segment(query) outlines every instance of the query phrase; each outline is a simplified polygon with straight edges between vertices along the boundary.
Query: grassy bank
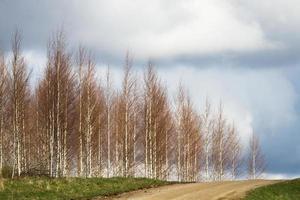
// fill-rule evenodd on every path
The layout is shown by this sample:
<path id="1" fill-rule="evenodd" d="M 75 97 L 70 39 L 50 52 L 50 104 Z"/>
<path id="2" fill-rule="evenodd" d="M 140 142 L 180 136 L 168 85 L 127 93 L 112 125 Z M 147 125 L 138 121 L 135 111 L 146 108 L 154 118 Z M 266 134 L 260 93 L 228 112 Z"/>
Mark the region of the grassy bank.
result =
<path id="1" fill-rule="evenodd" d="M 150 179 L 142 178 L 91 178 L 86 179 L 80 178 L 61 178 L 55 179 L 36 177 L 38 178 L 26 177 L 25 178 L 15 179 L 14 180 L 8 179 L 2 179 L 0 183 L 0 199 L 61 199 L 88 199 L 93 197 L 102 196 L 109 196 L 119 194 L 125 192 L 146 188 L 155 187 L 163 185 L 170 184 L 168 182 Z"/>
<path id="2" fill-rule="evenodd" d="M 261 187 L 249 192 L 246 197 L 245 200 L 299 200 L 300 198 L 300 179 L 294 179 L 296 180 L 292 180 L 279 183 L 272 185 Z"/>

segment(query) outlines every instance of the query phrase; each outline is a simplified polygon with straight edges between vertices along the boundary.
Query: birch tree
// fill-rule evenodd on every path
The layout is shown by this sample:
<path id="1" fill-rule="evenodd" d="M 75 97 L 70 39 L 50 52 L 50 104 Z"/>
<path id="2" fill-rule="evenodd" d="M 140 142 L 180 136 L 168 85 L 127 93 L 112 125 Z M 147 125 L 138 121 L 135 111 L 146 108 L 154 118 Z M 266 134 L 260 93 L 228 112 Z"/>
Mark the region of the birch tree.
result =
<path id="1" fill-rule="evenodd" d="M 145 73 L 144 80 L 144 92 L 143 96 L 144 102 L 143 109 L 144 119 L 144 123 L 143 130 L 145 134 L 144 137 L 145 146 L 144 151 L 144 156 L 145 176 L 155 178 L 166 176 L 167 170 L 165 166 L 168 162 L 167 160 L 166 162 L 168 149 L 167 148 L 167 141 L 169 133 L 170 128 L 170 124 L 166 123 L 166 119 L 171 119 L 169 116 L 170 112 L 169 105 L 167 97 L 166 88 L 163 87 L 158 79 L 156 72 L 155 72 L 153 64 L 149 62 Z"/>
<path id="2" fill-rule="evenodd" d="M 250 138 L 249 145 L 248 164 L 248 175 L 250 179 L 255 179 L 260 178 L 263 173 L 265 170 L 266 166 L 265 159 L 260 146 L 260 142 L 258 137 L 253 132 Z"/>
<path id="3" fill-rule="evenodd" d="M 26 169 L 27 161 L 25 157 L 26 143 L 26 124 L 25 122 L 27 118 L 26 111 L 28 108 L 28 99 L 29 93 L 28 82 L 29 76 L 27 70 L 26 64 L 23 57 L 21 53 L 21 37 L 20 32 L 16 31 L 13 36 L 12 41 L 12 52 L 13 54 L 11 62 L 11 66 L 9 83 L 10 87 L 10 108 L 12 119 L 13 146 L 13 170 L 12 177 L 14 177 L 16 171 L 17 175 L 20 176 L 22 171 Z"/>
<path id="4" fill-rule="evenodd" d="M 226 160 L 226 142 L 227 138 L 226 133 L 226 123 L 223 112 L 223 107 L 221 103 L 220 104 L 219 109 L 215 120 L 213 133 L 212 144 L 212 164 L 214 179 L 219 181 L 223 180 L 225 174 Z"/>
<path id="5" fill-rule="evenodd" d="M 48 49 L 48 58 L 47 65 L 45 70 L 43 79 L 39 82 L 36 93 L 37 97 L 37 108 L 36 115 L 37 113 L 38 127 L 39 137 L 43 142 L 45 139 L 45 147 L 41 148 L 42 153 L 41 154 L 47 157 L 46 162 L 47 169 L 50 177 L 54 177 L 54 145 L 54 122 L 55 124 L 54 115 L 54 70 L 52 64 L 52 60 L 49 53 L 50 49 Z"/>
<path id="6" fill-rule="evenodd" d="M 97 120 L 99 115 L 98 112 L 97 86 L 94 75 L 95 73 L 94 64 L 89 55 L 86 63 L 86 67 L 83 78 L 84 78 L 83 85 L 82 98 L 83 102 L 82 113 L 81 118 L 82 116 L 82 126 L 81 128 L 83 140 L 81 140 L 85 142 L 85 165 L 86 177 L 91 177 L 93 173 L 93 162 L 92 164 L 93 158 L 93 152 L 94 152 L 92 139 L 97 132 L 98 127 L 97 124 L 98 120 Z"/>
<path id="7" fill-rule="evenodd" d="M 107 148 L 107 158 L 106 165 L 107 163 L 106 169 L 107 173 L 107 177 L 110 177 L 111 163 L 111 149 L 112 151 L 111 144 L 111 132 L 112 126 L 111 121 L 112 121 L 111 117 L 111 113 L 113 105 L 113 97 L 112 84 L 110 71 L 110 67 L 108 65 L 106 75 L 105 95 L 105 100 L 106 118 L 106 126 Z"/>
<path id="8" fill-rule="evenodd" d="M 134 128 L 135 118 L 134 120 L 135 110 L 136 98 L 134 93 L 136 85 L 136 81 L 132 71 L 132 59 L 128 52 L 125 61 L 124 70 L 124 74 L 122 86 L 121 104 L 122 108 L 121 115 L 122 113 L 121 122 L 123 128 L 122 132 L 124 133 L 123 140 L 123 153 L 124 151 L 123 166 L 124 172 L 123 176 L 128 177 L 132 171 L 130 167 L 133 167 L 133 160 L 134 160 L 133 156 L 134 138 Z"/>
<path id="9" fill-rule="evenodd" d="M 239 136 L 234 124 L 230 125 L 232 126 L 229 126 L 228 145 L 228 153 L 229 167 L 232 180 L 236 179 L 240 174 L 240 172 L 243 160 L 242 159 L 242 147 L 241 145 Z"/>
<path id="10" fill-rule="evenodd" d="M 125 168 L 124 164 L 125 160 L 124 143 L 125 138 L 124 137 L 124 126 L 125 128 L 124 119 L 124 103 L 122 100 L 122 94 L 118 94 L 120 93 L 118 92 L 113 96 L 111 113 L 112 123 L 111 141 L 114 140 L 112 141 L 114 142 L 110 142 L 114 144 L 112 148 L 115 151 L 111 152 L 114 156 L 114 176 L 123 176 Z"/>
<path id="11" fill-rule="evenodd" d="M 2 173 L 3 164 L 4 158 L 4 147 L 5 127 L 4 123 L 5 123 L 6 112 L 7 100 L 7 94 L 6 96 L 7 90 L 7 74 L 6 63 L 5 58 L 2 52 L 0 50 L 0 173 Z"/>
<path id="12" fill-rule="evenodd" d="M 155 144 L 156 144 L 155 151 L 154 159 L 155 165 L 155 178 L 166 179 L 169 175 L 170 166 L 169 165 L 169 161 L 170 141 L 169 143 L 170 137 L 174 137 L 173 132 L 174 134 L 173 124 L 174 126 L 173 117 L 169 106 L 169 102 L 167 96 L 167 91 L 165 87 L 159 85 L 156 97 L 157 99 L 155 104 L 154 111 L 155 115 L 154 124 L 154 131 L 156 131 L 155 137 L 156 135 Z"/>
<path id="13" fill-rule="evenodd" d="M 216 113 L 212 109 L 208 99 L 203 113 L 198 113 L 195 108 L 187 90 L 180 85 L 177 94 L 175 108 L 171 107 L 167 88 L 160 79 L 152 62 L 148 62 L 141 85 L 133 69 L 132 57 L 127 53 L 124 65 L 124 73 L 121 88 L 113 88 L 109 66 L 104 81 L 98 83 L 94 60 L 84 48 L 80 47 L 75 61 L 68 50 L 65 35 L 61 32 L 57 32 L 49 42 L 47 50 L 47 61 L 43 74 L 31 94 L 29 83 L 29 75 L 24 57 L 21 51 L 21 36 L 17 31 L 12 37 L 12 54 L 10 62 L 6 63 L 4 55 L 0 53 L 0 172 L 4 165 L 12 168 L 12 177 L 24 174 L 46 174 L 52 177 L 83 176 L 87 177 L 98 176 L 142 176 L 158 179 L 170 179 L 175 174 L 169 174 L 176 168 L 175 173 L 179 181 L 198 181 L 201 176 L 208 180 L 212 179 L 219 181 L 229 177 L 234 180 L 240 175 L 242 162 L 242 148 L 237 130 L 233 124 L 229 124 L 221 104 Z M 259 178 L 265 169 L 265 162 L 257 136 L 253 134 L 249 142 L 248 168 L 249 178 L 254 179 Z M 73 60 L 77 67 L 73 69 Z"/>
<path id="14" fill-rule="evenodd" d="M 31 143 L 29 149 L 29 155 L 31 155 L 30 163 L 31 169 L 35 173 L 42 175 L 47 175 L 47 171 L 49 170 L 48 159 L 49 159 L 48 154 L 48 135 L 44 128 L 46 123 L 47 117 L 42 117 L 44 113 L 43 112 L 49 108 L 41 106 L 46 106 L 46 104 L 40 102 L 45 102 L 45 98 L 47 98 L 46 91 L 43 87 L 45 87 L 44 82 L 40 82 L 37 86 L 35 90 L 34 96 L 32 96 L 31 105 L 31 112 L 32 110 L 31 117 L 31 140 L 30 138 Z"/>
<path id="15" fill-rule="evenodd" d="M 177 166 L 178 180 L 183 181 L 194 181 L 196 180 L 200 170 L 200 157 L 202 149 L 202 145 L 200 131 L 200 119 L 197 114 L 193 108 L 192 103 L 189 96 L 182 86 L 180 84 L 178 91 L 177 98 L 177 160 Z"/>
<path id="16" fill-rule="evenodd" d="M 205 179 L 206 181 L 210 180 L 210 165 L 212 149 L 212 132 L 214 123 L 213 122 L 212 116 L 211 105 L 207 98 L 206 100 L 205 109 L 203 115 L 202 113 L 202 118 L 203 146 L 203 153 L 205 161 L 204 160 L 205 166 Z"/>
<path id="17" fill-rule="evenodd" d="M 156 84 L 157 80 L 156 74 L 154 73 L 152 63 L 149 62 L 147 71 L 144 76 L 145 87 L 144 90 L 144 117 L 145 115 L 144 124 L 144 129 L 145 135 L 144 139 L 145 145 L 144 151 L 145 149 L 144 160 L 145 176 L 148 177 L 152 177 L 153 175 L 153 171 L 152 173 L 153 168 L 152 163 L 153 165 L 153 157 L 152 150 L 153 152 L 152 145 L 153 141 L 152 136 L 153 138 L 152 129 L 152 116 L 153 108 L 152 110 L 153 104 L 152 100 L 153 98 L 153 93 L 154 87 L 152 87 Z"/>
<path id="18" fill-rule="evenodd" d="M 41 107 L 39 108 L 44 109 L 42 117 L 44 123 L 40 124 L 47 133 L 48 143 L 48 151 L 49 162 L 48 167 L 50 176 L 58 177 L 67 175 L 67 170 L 69 166 L 72 155 L 68 154 L 71 152 L 69 144 L 73 134 L 75 111 L 75 78 L 71 66 L 71 58 L 66 49 L 66 45 L 64 35 L 62 32 L 58 32 L 49 43 L 48 48 L 48 58 L 47 65 L 43 79 L 40 83 L 44 86 L 40 88 L 45 91 L 39 91 L 47 97 L 40 100 Z"/>
<path id="19" fill-rule="evenodd" d="M 82 112 L 83 102 L 82 98 L 83 90 L 83 67 L 85 63 L 86 56 L 86 52 L 84 48 L 80 46 L 79 48 L 77 60 L 78 70 L 78 75 L 79 83 L 78 88 L 79 96 L 78 105 L 76 106 L 80 107 L 78 109 L 79 114 L 78 119 L 79 123 L 78 127 L 79 143 L 78 170 L 78 176 L 82 176 L 83 174 L 83 131 L 82 132 L 83 122 Z"/>

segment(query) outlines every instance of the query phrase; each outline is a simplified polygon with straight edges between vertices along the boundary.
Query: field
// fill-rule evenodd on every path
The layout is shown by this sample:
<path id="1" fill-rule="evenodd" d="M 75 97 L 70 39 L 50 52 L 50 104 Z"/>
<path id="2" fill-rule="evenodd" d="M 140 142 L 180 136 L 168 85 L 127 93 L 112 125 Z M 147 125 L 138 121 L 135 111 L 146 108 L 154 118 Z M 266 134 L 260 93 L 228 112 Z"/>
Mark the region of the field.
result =
<path id="1" fill-rule="evenodd" d="M 296 179 L 294 180 L 286 181 L 258 188 L 249 192 L 248 192 L 247 196 L 244 200 L 299 200 L 300 198 L 300 179 Z"/>
<path id="2" fill-rule="evenodd" d="M 0 186 L 0 199 L 50 199 L 89 199 L 94 197 L 105 196 L 109 196 L 118 194 L 134 190 L 145 188 L 150 188 L 168 184 L 170 183 L 163 181 L 141 178 L 90 178 L 86 179 L 82 178 L 61 178 L 57 179 L 43 178 L 31 178 L 24 177 L 26 178 L 14 179 L 1 179 Z"/>

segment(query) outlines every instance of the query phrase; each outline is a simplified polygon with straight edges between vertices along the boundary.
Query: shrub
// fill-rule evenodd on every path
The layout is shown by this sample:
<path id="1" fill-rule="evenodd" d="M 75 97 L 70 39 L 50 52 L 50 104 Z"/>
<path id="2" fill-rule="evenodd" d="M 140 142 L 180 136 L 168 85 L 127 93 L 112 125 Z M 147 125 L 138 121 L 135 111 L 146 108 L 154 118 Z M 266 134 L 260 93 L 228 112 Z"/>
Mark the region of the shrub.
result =
<path id="1" fill-rule="evenodd" d="M 11 178 L 12 176 L 13 168 L 10 166 L 3 166 L 2 170 L 1 171 L 1 176 L 4 178 Z"/>

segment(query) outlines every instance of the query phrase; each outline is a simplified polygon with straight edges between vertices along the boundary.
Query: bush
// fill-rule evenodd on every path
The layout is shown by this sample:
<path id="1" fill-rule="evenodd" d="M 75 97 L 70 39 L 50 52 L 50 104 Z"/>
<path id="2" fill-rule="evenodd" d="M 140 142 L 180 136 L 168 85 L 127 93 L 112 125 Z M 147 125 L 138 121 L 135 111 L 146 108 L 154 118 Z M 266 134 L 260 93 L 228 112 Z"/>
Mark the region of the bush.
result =
<path id="1" fill-rule="evenodd" d="M 48 177 L 49 175 L 49 174 L 48 170 L 39 169 L 33 168 L 31 168 L 26 171 L 21 173 L 21 176 L 24 177 L 28 176 L 31 177 Z"/>
<path id="2" fill-rule="evenodd" d="M 1 169 L 1 174 L 2 178 L 11 178 L 12 176 L 13 168 L 10 166 L 3 166 L 2 171 Z"/>
<path id="3" fill-rule="evenodd" d="M 36 177 L 34 176 L 41 177 L 48 177 L 49 175 L 49 174 L 48 170 L 42 169 L 31 168 L 26 171 L 21 172 L 20 176 L 23 177 Z M 11 178 L 12 176 L 13 168 L 12 166 L 4 165 L 0 173 L 0 178 Z M 17 176 L 17 174 L 14 175 Z"/>

